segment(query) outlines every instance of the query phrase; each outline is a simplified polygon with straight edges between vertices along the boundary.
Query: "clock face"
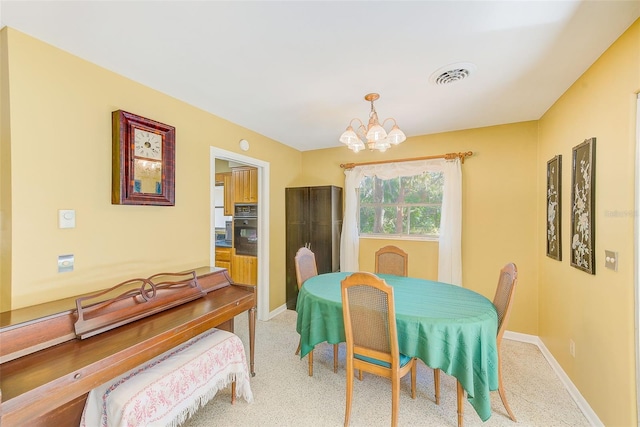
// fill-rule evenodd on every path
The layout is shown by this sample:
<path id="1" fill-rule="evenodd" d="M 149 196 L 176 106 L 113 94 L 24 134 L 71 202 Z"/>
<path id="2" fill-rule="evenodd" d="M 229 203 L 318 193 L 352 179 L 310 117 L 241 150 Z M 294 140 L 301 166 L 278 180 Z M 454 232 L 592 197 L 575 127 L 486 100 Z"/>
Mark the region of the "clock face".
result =
<path id="1" fill-rule="evenodd" d="M 135 156 L 143 157 L 153 159 L 162 160 L 162 139 L 161 135 L 143 130 L 139 129 L 134 129 L 134 144 Z"/>

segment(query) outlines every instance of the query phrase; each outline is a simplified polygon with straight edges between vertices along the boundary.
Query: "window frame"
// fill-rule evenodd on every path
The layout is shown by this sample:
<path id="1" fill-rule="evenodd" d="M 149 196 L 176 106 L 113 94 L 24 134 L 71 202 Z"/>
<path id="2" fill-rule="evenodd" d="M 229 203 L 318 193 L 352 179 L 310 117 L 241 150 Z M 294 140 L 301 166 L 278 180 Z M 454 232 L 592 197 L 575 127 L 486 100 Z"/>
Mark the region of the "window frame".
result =
<path id="1" fill-rule="evenodd" d="M 361 230 L 361 201 L 360 192 L 363 180 L 357 190 L 357 205 L 356 209 L 357 215 L 357 225 L 358 235 L 360 239 L 398 240 L 413 241 L 428 241 L 439 242 L 440 238 L 439 227 L 438 228 L 438 234 L 403 234 L 363 233 Z M 370 203 L 366 205 L 377 205 L 381 207 L 396 207 L 401 206 L 407 208 L 412 206 L 427 207 L 438 207 L 442 213 L 442 201 L 439 203 L 404 203 L 400 204 L 396 203 L 382 203 L 378 204 Z M 385 181 L 395 179 L 400 179 L 404 176 L 414 177 L 422 173 L 413 175 L 401 175 L 384 179 L 385 178 L 377 178 Z M 435 170 L 428 170 L 423 173 L 444 173 L 439 168 Z M 443 181 L 442 189 L 444 198 L 444 183 Z M 372 179 L 377 176 L 371 175 Z"/>

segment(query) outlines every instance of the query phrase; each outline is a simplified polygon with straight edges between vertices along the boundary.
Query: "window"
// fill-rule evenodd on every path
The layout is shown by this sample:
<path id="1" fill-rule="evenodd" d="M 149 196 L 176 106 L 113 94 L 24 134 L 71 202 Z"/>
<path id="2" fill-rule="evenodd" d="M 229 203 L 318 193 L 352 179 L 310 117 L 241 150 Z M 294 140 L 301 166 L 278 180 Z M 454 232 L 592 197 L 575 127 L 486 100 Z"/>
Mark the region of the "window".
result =
<path id="1" fill-rule="evenodd" d="M 375 176 L 364 177 L 359 188 L 359 232 L 360 236 L 378 237 L 382 236 L 398 238 L 409 237 L 426 237 L 437 238 L 439 234 L 444 177 L 442 172 L 427 172 L 412 176 L 387 179 L 381 179 Z"/>

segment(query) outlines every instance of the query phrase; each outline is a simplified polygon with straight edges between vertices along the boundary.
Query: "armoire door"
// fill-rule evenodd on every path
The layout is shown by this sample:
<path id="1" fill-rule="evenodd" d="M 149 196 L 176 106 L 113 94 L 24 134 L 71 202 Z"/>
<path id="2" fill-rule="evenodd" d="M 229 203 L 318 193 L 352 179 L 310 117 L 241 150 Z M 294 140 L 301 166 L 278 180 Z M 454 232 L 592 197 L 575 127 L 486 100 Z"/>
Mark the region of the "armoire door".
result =
<path id="1" fill-rule="evenodd" d="M 319 274 L 339 271 L 340 267 L 340 243 L 343 211 L 342 188 L 334 186 L 310 187 L 310 225 L 311 229 L 310 234 L 311 246 L 316 248 L 316 259 Z"/>
<path id="2" fill-rule="evenodd" d="M 298 187 L 296 188 L 286 188 L 285 201 L 286 231 L 286 304 L 288 309 L 295 309 L 298 288 L 295 271 L 295 256 L 299 248 L 305 246 L 309 241 L 309 192 L 308 187 Z"/>

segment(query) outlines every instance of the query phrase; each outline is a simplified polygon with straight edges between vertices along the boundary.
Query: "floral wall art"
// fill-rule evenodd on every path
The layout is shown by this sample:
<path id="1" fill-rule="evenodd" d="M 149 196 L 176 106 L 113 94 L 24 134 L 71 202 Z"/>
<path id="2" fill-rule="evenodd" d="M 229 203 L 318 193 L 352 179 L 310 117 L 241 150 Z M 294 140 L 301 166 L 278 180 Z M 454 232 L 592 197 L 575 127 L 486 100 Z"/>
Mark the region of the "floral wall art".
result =
<path id="1" fill-rule="evenodd" d="M 596 138 L 593 137 L 572 148 L 572 192 L 571 199 L 572 203 L 571 230 L 571 265 L 590 274 L 595 274 L 595 156 Z"/>
<path id="2" fill-rule="evenodd" d="M 547 234 L 546 255 L 559 261 L 562 261 L 561 240 L 561 176 L 562 156 L 558 155 L 547 162 Z"/>

